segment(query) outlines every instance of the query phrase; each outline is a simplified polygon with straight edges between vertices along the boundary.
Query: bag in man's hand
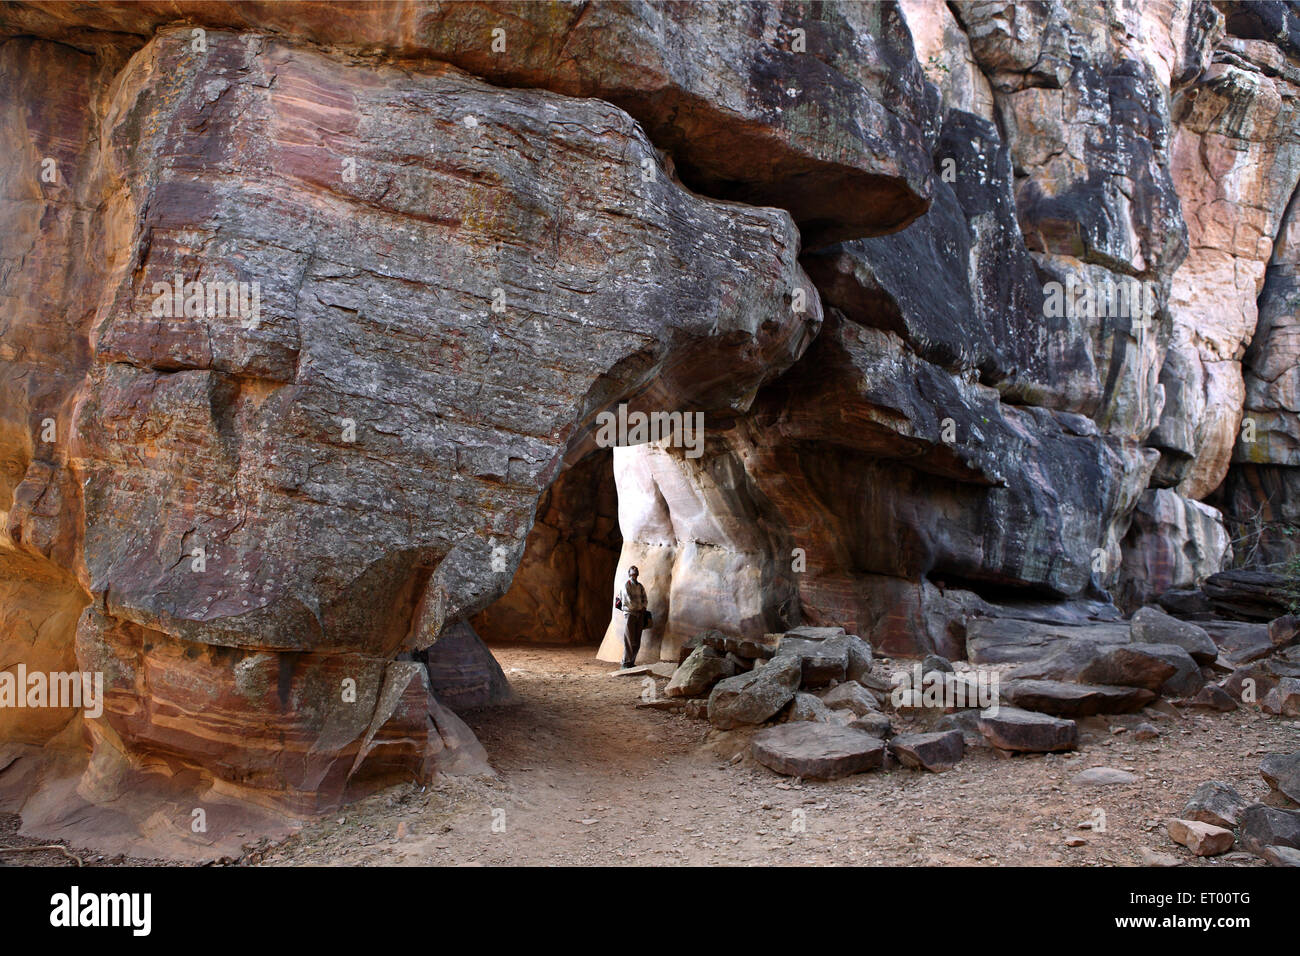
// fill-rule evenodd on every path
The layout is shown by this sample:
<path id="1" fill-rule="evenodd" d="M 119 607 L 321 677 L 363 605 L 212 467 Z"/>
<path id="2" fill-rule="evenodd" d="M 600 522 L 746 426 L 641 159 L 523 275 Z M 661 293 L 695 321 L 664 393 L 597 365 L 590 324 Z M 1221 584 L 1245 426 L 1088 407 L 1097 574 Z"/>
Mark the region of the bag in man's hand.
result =
<path id="1" fill-rule="evenodd" d="M 645 612 L 645 622 L 643 626 L 643 630 L 651 628 L 653 625 L 653 621 L 652 612 L 647 608 Z"/>

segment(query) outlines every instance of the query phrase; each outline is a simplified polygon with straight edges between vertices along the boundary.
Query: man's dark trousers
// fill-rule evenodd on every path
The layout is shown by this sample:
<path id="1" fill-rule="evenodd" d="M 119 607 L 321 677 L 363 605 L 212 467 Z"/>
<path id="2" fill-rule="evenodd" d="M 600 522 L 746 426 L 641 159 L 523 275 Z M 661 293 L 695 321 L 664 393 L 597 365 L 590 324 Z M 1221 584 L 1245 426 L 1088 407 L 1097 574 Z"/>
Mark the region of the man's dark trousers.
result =
<path id="1" fill-rule="evenodd" d="M 626 614 L 626 625 L 622 663 L 622 667 L 630 667 L 634 665 L 640 647 L 641 633 L 645 626 L 646 616 L 646 611 L 634 611 Z"/>

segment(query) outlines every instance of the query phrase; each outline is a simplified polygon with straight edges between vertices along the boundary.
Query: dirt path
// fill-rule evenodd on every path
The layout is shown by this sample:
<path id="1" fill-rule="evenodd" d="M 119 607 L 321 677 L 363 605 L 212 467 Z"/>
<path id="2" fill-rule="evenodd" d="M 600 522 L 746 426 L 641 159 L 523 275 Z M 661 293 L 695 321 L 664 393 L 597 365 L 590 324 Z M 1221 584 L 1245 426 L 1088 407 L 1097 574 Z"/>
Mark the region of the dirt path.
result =
<path id="1" fill-rule="evenodd" d="M 1221 778 L 1256 800 L 1267 792 L 1256 770 L 1264 753 L 1294 750 L 1300 722 L 1263 718 L 1255 708 L 1224 715 L 1191 715 L 1159 719 L 1160 739 L 1146 742 L 1112 729 L 1132 726 L 1146 717 L 1117 717 L 1087 725 L 1080 753 L 1003 759 L 975 750 L 954 771 L 934 776 L 897 768 L 827 783 L 800 783 L 779 777 L 745 758 L 729 760 L 744 739 L 709 731 L 707 724 L 677 714 L 633 709 L 641 688 L 638 678 L 616 678 L 586 650 L 517 647 L 493 648 L 521 698 L 519 706 L 464 715 L 493 758 L 497 780 L 447 780 L 424 792 L 414 786 L 390 789 L 305 830 L 266 855 L 265 863 L 430 864 L 968 864 L 1054 865 L 1143 864 L 1145 849 L 1194 865 L 1258 865 L 1242 853 L 1200 862 L 1168 840 L 1163 822 L 1179 811 L 1196 784 Z M 1099 788 L 1072 784 L 1072 775 L 1091 766 L 1113 766 L 1138 774 L 1139 783 Z M 1079 830 L 1098 811 L 1105 813 L 1106 832 Z M 1086 839 L 1081 847 L 1066 847 L 1067 838 Z"/>

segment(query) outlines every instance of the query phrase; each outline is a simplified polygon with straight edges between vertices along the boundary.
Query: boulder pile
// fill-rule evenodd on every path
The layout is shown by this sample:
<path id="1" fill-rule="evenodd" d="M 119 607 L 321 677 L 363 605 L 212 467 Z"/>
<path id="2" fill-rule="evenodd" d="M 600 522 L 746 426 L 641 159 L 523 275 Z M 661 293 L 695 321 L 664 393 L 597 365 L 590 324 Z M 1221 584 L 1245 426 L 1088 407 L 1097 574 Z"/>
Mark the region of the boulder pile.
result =
<path id="1" fill-rule="evenodd" d="M 1058 622 L 1011 616 L 980 616 L 966 621 L 968 662 L 953 663 L 933 653 L 918 661 L 875 657 L 870 643 L 840 627 L 804 627 L 744 639 L 712 629 L 687 640 L 663 690 L 667 704 L 723 733 L 749 733 L 748 752 L 754 761 L 784 776 L 828 780 L 895 766 L 918 771 L 943 772 L 954 768 L 972 748 L 987 748 L 1003 756 L 1076 750 L 1080 745 L 1079 720 L 1108 715 L 1145 713 L 1155 720 L 1184 709 L 1226 711 L 1254 703 L 1266 714 L 1296 716 L 1300 711 L 1300 630 L 1290 616 L 1259 624 L 1179 620 L 1155 606 L 1140 608 L 1129 620 Z M 1268 755 L 1259 770 L 1272 791 L 1266 803 L 1252 803 L 1227 784 L 1214 780 L 1201 785 L 1167 826 L 1169 837 L 1198 856 L 1218 856 L 1238 846 L 1281 866 L 1300 860 L 1300 755 Z M 1122 780 L 1085 778 L 1090 774 L 1122 772 L 1093 768 L 1076 782 L 1104 785 Z M 1160 733 L 1146 722 L 1133 729 L 1138 740 Z"/>
<path id="2" fill-rule="evenodd" d="M 1237 846 L 1275 866 L 1300 866 L 1300 787 L 1300 753 L 1267 755 L 1259 767 L 1260 775 L 1272 790 L 1263 801 L 1251 802 L 1225 782 L 1214 780 L 1203 783 L 1194 791 L 1179 817 L 1168 821 L 1169 837 L 1198 856 L 1219 856 Z"/>

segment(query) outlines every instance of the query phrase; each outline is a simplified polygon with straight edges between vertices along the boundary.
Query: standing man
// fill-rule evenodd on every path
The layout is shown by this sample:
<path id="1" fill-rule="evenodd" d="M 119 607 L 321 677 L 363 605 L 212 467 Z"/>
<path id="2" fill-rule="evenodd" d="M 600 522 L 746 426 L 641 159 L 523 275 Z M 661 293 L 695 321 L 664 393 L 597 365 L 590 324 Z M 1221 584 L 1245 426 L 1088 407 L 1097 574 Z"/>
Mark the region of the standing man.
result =
<path id="1" fill-rule="evenodd" d="M 631 566 L 628 571 L 628 579 L 616 597 L 615 608 L 622 610 L 626 618 L 623 655 L 621 666 L 626 669 L 634 665 L 639 650 L 642 630 L 649 625 L 648 597 L 645 587 L 638 582 L 639 572 L 637 566 Z"/>

